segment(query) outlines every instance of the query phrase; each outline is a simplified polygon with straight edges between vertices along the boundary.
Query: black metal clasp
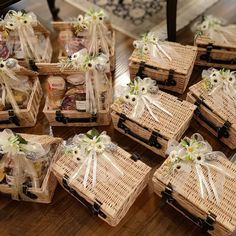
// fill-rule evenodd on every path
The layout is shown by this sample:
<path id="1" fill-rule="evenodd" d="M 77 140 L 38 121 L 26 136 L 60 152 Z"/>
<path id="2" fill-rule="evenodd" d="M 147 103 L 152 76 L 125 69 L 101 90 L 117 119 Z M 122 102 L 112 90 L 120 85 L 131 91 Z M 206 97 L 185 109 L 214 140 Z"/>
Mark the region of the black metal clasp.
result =
<path id="1" fill-rule="evenodd" d="M 202 231 L 205 232 L 214 230 L 214 226 L 213 226 L 216 220 L 216 215 L 213 215 L 215 214 L 209 212 L 206 218 L 207 219 L 203 219 L 195 216 L 183 207 L 174 199 L 173 194 L 173 189 L 171 183 L 168 183 L 168 184 L 165 188 L 161 193 L 162 200 L 161 203 L 167 203 L 171 205 L 175 208 L 181 212 L 189 219 L 201 228 Z"/>
<path id="2" fill-rule="evenodd" d="M 174 78 L 174 72 L 176 71 L 172 70 L 169 70 L 169 74 L 167 79 L 165 80 L 161 80 L 156 78 L 152 78 L 154 81 L 155 79 L 156 85 L 172 86 L 175 86 L 176 84 L 176 80 Z M 143 72 L 145 71 L 145 67 L 151 68 L 152 69 L 156 69 L 156 70 L 158 69 L 152 66 L 148 65 L 145 65 L 147 64 L 143 61 L 141 61 L 139 66 L 138 73 L 137 71 L 136 76 L 140 77 L 142 79 L 146 77 L 149 77 Z"/>
<path id="3" fill-rule="evenodd" d="M 162 147 L 162 145 L 157 141 L 158 136 L 161 137 L 161 135 L 156 131 L 152 131 L 151 135 L 149 139 L 146 139 L 142 137 L 129 129 L 124 123 L 128 118 L 127 119 L 126 115 L 121 113 L 120 116 L 118 123 L 118 128 L 122 129 L 125 133 L 133 137 L 134 138 L 139 140 L 150 146 L 152 146 L 158 149 L 161 149 Z"/>
<path id="4" fill-rule="evenodd" d="M 97 117 L 96 114 L 91 114 L 91 117 L 87 117 L 73 118 L 65 117 L 60 110 L 58 111 L 56 111 L 55 116 L 55 120 L 58 122 L 60 122 L 64 124 L 71 123 L 81 123 L 85 122 L 83 123 L 90 122 L 95 122 L 97 121 Z"/>
<path id="5" fill-rule="evenodd" d="M 90 203 L 84 198 L 76 191 L 68 185 L 68 181 L 69 177 L 68 175 L 64 175 L 62 181 L 63 187 L 72 195 L 81 203 L 89 209 L 93 216 L 98 216 L 98 215 L 105 219 L 107 216 L 101 211 L 101 207 L 102 203 L 96 199 L 96 200 L 97 201 L 92 204 Z"/>
<path id="6" fill-rule="evenodd" d="M 210 63 L 223 64 L 232 65 L 236 64 L 236 58 L 231 59 L 227 60 L 212 58 L 211 53 L 213 49 L 221 49 L 221 47 L 215 46 L 211 43 L 209 43 L 206 47 L 206 53 L 201 55 L 200 54 L 200 59 L 206 61 Z"/>
<path id="7" fill-rule="evenodd" d="M 13 110 L 9 110 L 11 111 L 8 111 L 8 116 L 10 117 L 6 120 L 0 120 L 0 124 L 15 124 L 16 126 L 20 126 L 20 121 L 16 115 Z"/>
<path id="8" fill-rule="evenodd" d="M 131 159 L 136 162 L 141 159 L 140 155 L 139 154 L 135 152 L 135 154 L 134 152 L 131 156 Z"/>
<path id="9" fill-rule="evenodd" d="M 195 115 L 204 122 L 215 131 L 217 132 L 217 136 L 219 140 L 220 139 L 223 137 L 225 138 L 229 138 L 230 134 L 229 133 L 229 128 L 231 127 L 231 123 L 229 121 L 225 121 L 223 125 L 223 126 L 220 127 L 215 125 L 214 123 L 210 121 L 204 116 L 202 114 L 200 110 L 200 107 L 202 104 L 206 106 L 203 100 L 205 100 L 201 97 L 197 99 L 195 103 L 194 103 L 197 107 L 194 112 Z"/>
<path id="10" fill-rule="evenodd" d="M 34 60 L 30 59 L 29 60 L 29 66 L 32 70 L 37 72 L 39 70 Z"/>

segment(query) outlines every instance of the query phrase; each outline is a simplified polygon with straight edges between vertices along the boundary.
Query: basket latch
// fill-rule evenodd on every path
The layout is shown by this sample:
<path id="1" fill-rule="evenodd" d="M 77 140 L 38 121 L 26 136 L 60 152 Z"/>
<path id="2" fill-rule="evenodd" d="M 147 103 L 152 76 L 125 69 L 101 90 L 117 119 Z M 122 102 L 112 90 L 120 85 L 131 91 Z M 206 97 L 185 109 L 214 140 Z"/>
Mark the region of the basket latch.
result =
<path id="1" fill-rule="evenodd" d="M 13 110 L 9 110 L 8 113 L 9 118 L 6 120 L 0 120 L 0 124 L 15 124 L 16 126 L 20 126 L 20 121 L 16 115 Z"/>
<path id="2" fill-rule="evenodd" d="M 228 60 L 212 58 L 211 53 L 213 49 L 220 49 L 222 48 L 218 46 L 214 46 L 213 43 L 209 43 L 206 47 L 206 53 L 201 55 L 200 54 L 200 59 L 206 61 L 210 63 L 223 64 L 232 65 L 236 64 L 236 58 L 228 59 Z"/>
<path id="3" fill-rule="evenodd" d="M 151 79 L 155 80 L 157 86 L 158 85 L 171 86 L 175 86 L 176 84 L 176 80 L 174 78 L 174 73 L 175 71 L 171 69 L 170 68 L 168 78 L 165 80 L 161 80 L 157 78 L 153 78 Z M 157 70 L 158 69 L 149 65 L 145 65 L 147 64 L 143 61 L 141 61 L 139 66 L 138 73 L 137 71 L 136 76 L 140 77 L 142 79 L 146 77 L 150 77 L 148 76 L 144 73 L 145 67 L 155 69 Z"/>
<path id="4" fill-rule="evenodd" d="M 37 72 L 39 69 L 36 64 L 34 60 L 30 59 L 29 61 L 29 65 L 32 70 Z"/>
<path id="5" fill-rule="evenodd" d="M 138 153 L 134 152 L 131 156 L 130 158 L 134 161 L 136 162 L 141 159 L 140 155 Z"/>
<path id="6" fill-rule="evenodd" d="M 69 176 L 65 174 L 62 179 L 62 183 L 64 188 L 73 196 L 82 204 L 89 209 L 93 216 L 98 216 L 98 215 L 105 219 L 107 216 L 101 211 L 101 207 L 102 203 L 96 199 L 95 198 L 96 203 L 95 201 L 93 204 L 88 202 L 87 200 L 80 195 L 79 194 L 79 193 L 69 186 L 68 183 Z"/>
<path id="7" fill-rule="evenodd" d="M 152 146 L 158 149 L 161 149 L 162 147 L 162 145 L 157 141 L 158 136 L 162 136 L 156 131 L 152 131 L 151 135 L 149 139 L 146 139 L 139 135 L 135 132 L 131 131 L 131 129 L 127 127 L 124 123 L 128 118 L 127 118 L 125 114 L 121 113 L 120 116 L 118 123 L 118 128 L 122 129 L 125 133 L 136 139 L 137 139 L 146 144 L 150 146 Z"/>
<path id="8" fill-rule="evenodd" d="M 223 125 L 223 126 L 220 127 L 215 125 L 214 123 L 209 120 L 201 113 L 200 108 L 201 105 L 205 105 L 207 107 L 204 103 L 203 98 L 201 97 L 197 99 L 195 103 L 194 103 L 197 107 L 194 112 L 195 115 L 204 122 L 216 132 L 217 134 L 218 139 L 221 139 L 222 137 L 227 138 L 229 138 L 230 134 L 229 133 L 229 128 L 231 127 L 231 123 L 229 121 L 225 121 Z"/>
<path id="9" fill-rule="evenodd" d="M 31 199 L 35 200 L 36 198 L 37 200 L 38 196 L 28 190 L 28 186 L 24 184 L 22 186 L 22 190 L 23 194 L 24 194 Z"/>
<path id="10" fill-rule="evenodd" d="M 55 119 L 56 121 L 64 124 L 71 123 L 81 123 L 85 122 L 83 123 L 90 122 L 95 122 L 97 121 L 97 117 L 96 114 L 91 114 L 91 117 L 87 117 L 73 118 L 68 117 L 64 116 L 64 114 L 59 110 L 57 111 L 56 111 L 55 115 Z"/>
<path id="11" fill-rule="evenodd" d="M 209 212 L 206 218 L 207 219 L 203 219 L 195 216 L 183 207 L 177 202 L 173 196 L 173 189 L 171 183 L 168 183 L 165 188 L 164 191 L 161 192 L 161 196 L 162 200 L 161 201 L 162 205 L 166 203 L 167 203 L 175 208 L 181 212 L 189 219 L 194 223 L 200 227 L 203 232 L 211 231 L 214 230 L 214 226 L 213 226 L 216 220 L 216 216 L 213 214 Z"/>

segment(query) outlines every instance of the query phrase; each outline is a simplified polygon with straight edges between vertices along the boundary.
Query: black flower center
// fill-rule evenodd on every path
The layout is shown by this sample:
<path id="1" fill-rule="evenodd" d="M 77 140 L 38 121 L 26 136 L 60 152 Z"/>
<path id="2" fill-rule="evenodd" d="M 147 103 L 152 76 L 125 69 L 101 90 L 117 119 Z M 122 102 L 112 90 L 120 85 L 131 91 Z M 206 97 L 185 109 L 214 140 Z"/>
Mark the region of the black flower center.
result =
<path id="1" fill-rule="evenodd" d="M 199 162 L 201 160 L 201 156 L 198 156 L 197 159 Z"/>
<path id="2" fill-rule="evenodd" d="M 178 170 L 182 168 L 181 167 L 180 165 L 176 165 L 178 166 L 176 167 Z"/>

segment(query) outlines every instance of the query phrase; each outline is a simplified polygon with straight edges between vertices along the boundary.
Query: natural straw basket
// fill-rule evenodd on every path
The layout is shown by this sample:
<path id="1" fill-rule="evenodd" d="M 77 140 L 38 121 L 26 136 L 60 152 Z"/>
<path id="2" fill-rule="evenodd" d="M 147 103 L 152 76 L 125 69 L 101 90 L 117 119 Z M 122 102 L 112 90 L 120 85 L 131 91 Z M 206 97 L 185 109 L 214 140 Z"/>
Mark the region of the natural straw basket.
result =
<path id="1" fill-rule="evenodd" d="M 57 185 L 57 181 L 51 170 L 51 164 L 47 171 L 46 175 L 40 188 L 36 188 L 28 187 L 25 191 L 35 195 L 33 199 L 29 197 L 24 201 L 31 201 L 39 203 L 50 203 L 52 199 L 55 189 Z M 60 138 L 56 138 L 46 135 L 39 135 L 21 134 L 21 135 L 24 139 L 29 140 L 40 143 L 44 148 L 48 145 L 52 145 L 51 146 L 55 152 L 52 158 L 51 163 L 57 160 L 58 156 L 59 149 L 58 148 L 62 141 Z M 10 195 L 12 191 L 12 188 L 7 185 L 1 184 L 0 185 L 0 193 L 6 194 Z"/>
<path id="2" fill-rule="evenodd" d="M 151 168 L 146 165 L 139 160 L 135 159 L 131 154 L 118 147 L 116 151 L 113 152 L 113 157 L 116 162 L 123 171 L 123 176 L 112 179 L 112 181 L 98 182 L 94 188 L 88 187 L 84 188 L 82 184 L 84 178 L 79 177 L 71 182 L 70 188 L 67 183 L 67 178 L 75 171 L 79 164 L 74 160 L 62 154 L 58 160 L 53 166 L 53 171 L 61 185 L 83 204 L 89 208 L 93 214 L 98 216 L 112 226 L 116 226 L 125 215 L 136 199 L 147 185 Z M 105 167 L 100 167 L 98 174 L 109 173 Z M 87 181 L 91 182 L 91 178 Z"/>
<path id="3" fill-rule="evenodd" d="M 37 78 L 38 73 L 27 69 L 20 66 L 20 70 L 15 72 L 18 75 L 27 75 L 33 83 L 33 85 L 30 97 L 28 103 L 27 107 L 24 109 L 20 109 L 19 114 L 16 113 L 12 110 L 4 111 L 0 111 L 0 128 L 16 128 L 27 127 L 31 127 L 35 126 L 40 105 L 40 101 L 41 101 L 43 95 L 41 86 L 38 77 Z"/>
<path id="4" fill-rule="evenodd" d="M 179 140 L 182 136 L 189 126 L 194 112 L 195 106 L 190 103 L 186 101 L 181 101 L 176 97 L 161 91 L 159 91 L 160 99 L 165 109 L 172 113 L 172 117 L 165 113 L 159 109 L 152 105 L 151 106 L 153 112 L 158 118 L 161 122 L 156 122 L 149 112 L 145 108 L 145 111 L 141 118 L 135 120 L 131 117 L 130 112 L 133 108 L 132 105 L 127 104 L 117 105 L 115 102 L 112 106 L 112 114 L 111 114 L 115 129 L 133 139 L 159 155 L 165 158 L 165 153 L 167 146 L 167 142 L 171 139 L 175 139 Z"/>
<path id="5" fill-rule="evenodd" d="M 236 183 L 235 178 L 230 178 L 226 177 L 226 181 L 224 187 L 223 198 L 219 205 L 214 202 L 208 199 L 203 199 L 200 197 L 199 188 L 196 175 L 192 170 L 187 181 L 183 182 L 184 181 L 183 176 L 181 179 L 181 175 L 164 177 L 167 173 L 168 170 L 164 166 L 168 159 L 167 159 L 161 167 L 155 172 L 152 180 L 154 188 L 154 192 L 165 199 L 168 203 L 187 217 L 196 223 L 201 227 L 206 226 L 203 220 L 207 220 L 209 226 L 213 226 L 213 229 L 209 229 L 210 234 L 219 236 L 222 235 L 231 235 L 236 228 Z M 220 161 L 224 167 L 235 175 L 236 175 L 236 166 L 232 163 L 226 159 L 219 157 Z M 180 193 L 175 190 L 175 186 L 171 184 L 175 177 L 175 183 L 179 183 L 182 187 Z M 172 197 L 172 201 L 168 199 L 167 194 Z M 213 179 L 215 177 L 215 172 L 211 172 L 214 173 Z"/>
<path id="6" fill-rule="evenodd" d="M 110 105 L 109 105 L 103 110 L 94 115 L 90 113 L 86 112 L 81 112 L 74 110 L 59 110 L 61 109 L 55 110 L 51 110 L 48 105 L 48 99 L 46 99 L 45 107 L 44 107 L 43 111 L 47 118 L 51 126 L 79 126 L 83 127 L 100 126 L 105 126 L 110 124 L 111 120 L 110 109 Z M 63 76 L 75 74 L 79 74 L 84 73 L 75 69 L 66 69 L 61 72 L 59 63 L 44 63 L 38 66 L 41 73 L 49 75 L 59 75 Z M 108 78 L 110 83 L 110 92 L 109 90 L 110 95 L 108 99 L 108 104 L 112 103 L 112 81 L 111 74 L 107 73 Z"/>
<path id="7" fill-rule="evenodd" d="M 235 43 L 228 44 L 216 42 L 208 37 L 203 35 L 196 37 L 195 41 L 195 45 L 198 47 L 198 51 L 197 58 L 195 62 L 196 65 L 207 67 L 224 68 L 232 69 L 236 69 L 236 47 Z"/>
<path id="8" fill-rule="evenodd" d="M 158 62 L 154 60 L 147 56 L 141 56 L 136 48 L 133 53 L 129 59 L 129 67 L 131 79 L 135 78 L 136 76 L 140 76 L 141 78 L 145 77 L 149 77 L 155 80 L 160 88 L 182 94 L 185 90 L 188 84 L 193 68 L 194 64 L 197 54 L 197 48 L 192 46 L 184 46 L 177 43 L 165 42 L 165 44 L 176 51 L 176 55 L 169 55 L 172 57 L 172 61 L 169 61 L 167 58 L 163 57 L 163 62 Z"/>
<path id="9" fill-rule="evenodd" d="M 199 107 L 195 111 L 194 117 L 201 125 L 209 130 L 213 134 L 217 137 L 225 144 L 232 149 L 236 149 L 236 118 L 232 111 L 229 107 L 225 106 L 223 107 L 219 104 L 215 102 L 212 97 L 208 95 L 208 92 L 204 89 L 201 80 L 200 82 L 190 87 L 187 96 L 187 100 L 192 103 L 193 103 Z M 223 104 L 227 104 L 226 100 Z"/>
<path id="10" fill-rule="evenodd" d="M 110 49 L 110 57 L 109 59 L 110 63 L 111 71 L 114 71 L 115 69 L 115 31 L 112 29 L 111 24 L 107 24 L 107 28 L 108 28 L 112 35 L 112 45 Z M 65 30 L 71 30 L 72 32 L 74 31 L 73 27 L 73 23 L 72 22 L 56 21 L 54 22 L 52 22 L 52 26 L 53 26 L 55 30 L 60 31 L 58 32 Z M 77 37 L 81 38 L 85 38 L 85 40 L 88 36 L 88 32 L 89 31 L 85 30 L 80 32 L 82 33 L 78 36 Z M 62 50 L 60 50 L 58 59 L 62 59 L 67 57 L 67 55 L 64 55 L 64 54 Z"/>

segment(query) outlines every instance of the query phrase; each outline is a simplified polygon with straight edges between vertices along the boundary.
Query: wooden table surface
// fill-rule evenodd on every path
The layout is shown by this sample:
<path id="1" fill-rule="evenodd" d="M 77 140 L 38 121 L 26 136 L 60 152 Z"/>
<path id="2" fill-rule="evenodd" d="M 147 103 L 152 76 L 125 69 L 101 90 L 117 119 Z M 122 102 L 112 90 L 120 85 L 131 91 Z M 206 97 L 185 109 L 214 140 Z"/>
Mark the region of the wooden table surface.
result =
<path id="1" fill-rule="evenodd" d="M 149 185 L 138 198 L 130 209 L 125 217 L 117 227 L 111 227 L 107 224 L 98 218 L 91 216 L 88 210 L 59 186 L 57 188 L 53 200 L 51 204 L 41 204 L 13 201 L 7 198 L 0 196 L 0 236 L 11 235 L 68 235 L 166 235 L 164 236 L 173 235 L 177 236 L 186 235 L 201 235 L 196 226 L 175 210 L 168 206 L 159 207 L 160 202 L 160 198 L 153 193 L 151 181 Z M 115 131 L 111 123 L 109 127 L 98 128 L 100 131 L 105 130 L 119 146 L 130 152 L 137 152 L 141 154 L 141 160 L 153 168 L 153 173 L 161 164 L 165 160 L 116 131 Z M 129 79 L 128 66 L 128 58 L 132 51 L 132 42 L 133 40 L 117 32 L 116 63 L 117 63 L 115 75 L 114 86 L 127 83 Z M 228 148 L 194 120 L 193 119 L 190 127 L 185 134 L 190 135 L 195 132 L 199 132 L 208 140 L 215 150 L 223 151 L 229 157 L 235 152 Z M 236 5 L 235 0 L 221 0 L 207 12 L 225 17 L 230 22 L 235 23 L 235 18 Z M 44 100 L 42 104 L 38 117 L 38 121 L 35 127 L 31 128 L 18 129 L 17 131 L 35 134 L 49 134 L 49 126 L 46 119 L 42 113 Z M 86 131 L 89 129 L 75 128 L 72 127 L 68 128 L 58 127 L 60 128 L 53 128 L 53 134 L 66 139 L 77 133 Z M 193 35 L 188 27 L 178 33 L 178 41 L 187 44 L 192 44 Z M 202 70 L 195 68 L 191 78 L 190 85 L 198 81 Z M 45 89 L 45 77 L 41 77 L 42 85 Z M 62 10 L 65 16 L 66 8 Z M 55 39 L 55 32 L 52 37 Z M 186 93 L 181 97 L 185 98 Z M 25 0 L 22 4 L 26 4 Z M 56 43 L 53 44 L 56 48 Z M 37 14 L 37 7 L 35 11 Z M 34 1 L 30 0 L 33 4 Z"/>

